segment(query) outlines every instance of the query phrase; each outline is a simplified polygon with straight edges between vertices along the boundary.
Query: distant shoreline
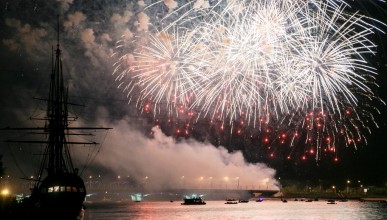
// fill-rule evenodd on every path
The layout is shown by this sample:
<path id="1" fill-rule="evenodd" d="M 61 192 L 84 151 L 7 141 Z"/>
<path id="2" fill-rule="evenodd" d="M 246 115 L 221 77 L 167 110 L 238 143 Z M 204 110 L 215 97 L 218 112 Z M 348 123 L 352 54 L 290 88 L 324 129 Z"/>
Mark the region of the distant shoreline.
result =
<path id="1" fill-rule="evenodd" d="M 343 200 L 354 200 L 364 202 L 368 201 L 371 202 L 383 202 L 387 201 L 387 196 L 383 196 L 377 197 L 379 196 L 365 197 L 357 197 L 347 196 L 349 197 L 342 196 L 344 197 L 338 196 L 324 196 L 320 197 L 307 195 L 303 196 L 298 195 L 298 196 L 291 195 L 287 195 L 285 196 L 274 198 L 272 199 L 277 199 L 282 200 L 280 199 L 285 199 L 289 200 L 290 198 L 292 200 L 296 199 L 298 200 L 305 199 L 303 200 L 312 199 L 324 200 L 333 199 L 338 201 Z"/>

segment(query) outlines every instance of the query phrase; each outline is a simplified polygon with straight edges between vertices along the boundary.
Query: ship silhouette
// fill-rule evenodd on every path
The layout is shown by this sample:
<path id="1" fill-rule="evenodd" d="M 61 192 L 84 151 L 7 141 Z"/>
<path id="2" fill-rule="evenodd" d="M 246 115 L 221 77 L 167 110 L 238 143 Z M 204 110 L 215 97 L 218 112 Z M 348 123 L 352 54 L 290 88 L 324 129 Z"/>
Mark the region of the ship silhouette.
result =
<path id="1" fill-rule="evenodd" d="M 30 196 L 22 200 L 10 215 L 10 219 L 63 219 L 70 220 L 83 218 L 84 204 L 86 193 L 86 188 L 83 179 L 79 176 L 78 169 L 74 167 L 69 146 L 78 145 L 99 145 L 99 143 L 86 141 L 73 140 L 74 138 L 69 136 L 85 135 L 80 131 L 91 130 L 108 130 L 113 128 L 95 127 L 73 127 L 69 126 L 69 120 L 76 120 L 69 116 L 68 105 L 77 105 L 68 101 L 68 90 L 65 85 L 62 67 L 61 51 L 59 41 L 59 17 L 57 27 L 58 28 L 57 43 L 56 49 L 53 48 L 52 63 L 52 70 L 49 76 L 50 83 L 47 99 L 38 99 L 47 102 L 45 117 L 38 120 L 44 120 L 44 127 L 5 128 L 4 130 L 11 130 L 19 132 L 27 132 L 44 135 L 45 139 L 39 140 L 35 139 L 31 140 L 7 140 L 8 143 L 45 144 L 44 154 L 33 185 Z"/>

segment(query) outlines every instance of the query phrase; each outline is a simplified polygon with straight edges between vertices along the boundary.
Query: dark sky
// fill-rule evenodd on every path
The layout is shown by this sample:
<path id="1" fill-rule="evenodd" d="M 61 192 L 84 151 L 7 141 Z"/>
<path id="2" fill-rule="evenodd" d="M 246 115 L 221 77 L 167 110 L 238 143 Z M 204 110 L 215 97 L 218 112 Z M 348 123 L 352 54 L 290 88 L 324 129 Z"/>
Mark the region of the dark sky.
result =
<path id="1" fill-rule="evenodd" d="M 92 165 L 84 171 L 85 176 L 106 172 L 113 176 L 117 175 L 154 176 L 161 179 L 159 172 L 169 177 L 162 184 L 170 184 L 171 179 L 177 176 L 191 176 L 195 178 L 199 176 L 242 177 L 251 185 L 268 178 L 275 184 L 274 177 L 279 177 L 314 181 L 327 178 L 333 182 L 344 183 L 346 179 L 360 180 L 368 184 L 383 184 L 387 182 L 387 144 L 386 107 L 377 102 L 369 104 L 380 108 L 380 115 L 375 114 L 379 129 L 372 127 L 372 133 L 367 135 L 368 144 L 360 144 L 357 149 L 343 145 L 338 147 L 339 162 L 334 162 L 332 157 L 325 157 L 317 161 L 311 157 L 304 161 L 300 159 L 286 160 L 287 152 L 277 151 L 279 156 L 271 158 L 268 150 L 256 148 L 258 144 L 248 139 L 253 129 L 241 136 L 220 133 L 211 129 L 211 123 L 207 121 L 197 123 L 189 136 L 185 136 L 176 144 L 169 138 L 157 130 L 153 132 L 159 135 L 153 140 L 147 139 L 155 122 L 151 116 L 139 113 L 138 109 L 132 104 L 128 104 L 128 100 L 112 74 L 117 57 L 113 56 L 117 42 L 122 37 L 130 39 L 146 31 L 150 31 L 160 22 L 157 17 L 174 10 L 174 1 L 166 1 L 157 5 L 154 11 L 143 14 L 142 9 L 152 1 L 142 1 L 98 0 L 94 1 L 74 0 L 48 1 L 42 0 L 15 0 L 0 2 L 0 92 L 1 96 L 0 127 L 37 126 L 28 117 L 39 117 L 39 112 L 45 108 L 43 103 L 38 102 L 32 97 L 44 97 L 47 91 L 49 73 L 51 66 L 51 47 L 56 45 L 56 15 L 60 13 L 60 41 L 63 54 L 64 68 L 70 90 L 70 98 L 85 105 L 87 107 L 72 110 L 83 117 L 79 123 L 87 125 L 98 125 L 115 128 L 105 137 L 104 144 Z M 39 160 L 33 158 L 34 150 L 24 146 L 11 146 L 0 142 L 0 154 L 4 155 L 3 160 L 8 172 L 21 176 L 29 176 L 32 171 L 31 166 L 25 170 L 25 165 L 29 163 L 36 164 Z M 378 70 L 377 81 L 379 87 L 373 92 L 383 100 L 387 100 L 387 43 L 387 36 L 377 30 L 372 39 L 378 45 L 377 56 L 370 56 L 368 62 Z M 347 1 L 354 9 L 381 21 L 387 21 L 386 4 L 378 1 Z M 167 119 L 159 118 L 161 127 L 166 135 L 178 136 L 172 130 L 181 125 L 170 126 Z M 186 164 L 172 174 L 165 174 L 180 164 Z M 1 139 L 7 140 L 9 133 L 1 133 Z M 375 23 L 379 27 L 387 31 L 385 26 Z M 195 167 L 198 160 L 202 166 Z"/>

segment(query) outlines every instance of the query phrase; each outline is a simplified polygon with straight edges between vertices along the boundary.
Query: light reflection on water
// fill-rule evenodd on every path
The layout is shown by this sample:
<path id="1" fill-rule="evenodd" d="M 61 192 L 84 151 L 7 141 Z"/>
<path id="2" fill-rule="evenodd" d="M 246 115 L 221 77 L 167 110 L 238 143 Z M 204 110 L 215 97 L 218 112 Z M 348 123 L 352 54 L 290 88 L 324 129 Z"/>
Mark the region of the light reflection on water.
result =
<path id="1" fill-rule="evenodd" d="M 307 219 L 330 220 L 383 220 L 387 219 L 387 204 L 375 202 L 360 202 L 356 201 L 340 202 L 336 204 L 329 204 L 325 201 L 301 202 L 303 201 L 290 201 L 284 204 L 280 201 L 267 200 L 263 202 L 251 201 L 247 203 L 231 204 L 225 204 L 224 201 L 207 201 L 207 205 L 187 206 L 181 205 L 180 201 L 171 202 L 167 201 L 163 202 L 149 202 L 145 201 L 141 202 L 115 203 L 98 203 L 86 204 L 85 216 L 84 220 L 127 220 L 125 219 L 144 220 L 150 219 L 165 220 L 177 219 L 180 220 L 199 219 L 206 220 L 211 219 L 218 220 L 266 219 L 287 220 L 299 220 Z"/>

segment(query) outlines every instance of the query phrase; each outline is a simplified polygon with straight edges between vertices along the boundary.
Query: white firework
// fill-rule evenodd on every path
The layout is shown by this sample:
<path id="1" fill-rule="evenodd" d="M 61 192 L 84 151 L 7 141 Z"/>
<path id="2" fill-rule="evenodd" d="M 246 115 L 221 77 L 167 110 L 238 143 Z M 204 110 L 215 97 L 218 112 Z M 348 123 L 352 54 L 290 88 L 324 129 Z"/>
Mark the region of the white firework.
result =
<path id="1" fill-rule="evenodd" d="M 367 37 L 373 33 L 373 26 L 362 21 L 362 17 L 355 14 L 351 16 L 345 16 L 342 12 L 346 7 L 337 8 L 333 11 L 326 7 L 309 16 L 310 25 L 301 33 L 305 36 L 298 37 L 299 43 L 292 50 L 292 58 L 302 84 L 308 85 L 309 94 L 311 102 L 309 108 L 312 109 L 329 109 L 333 111 L 332 113 L 340 113 L 341 109 L 340 102 L 344 102 L 352 106 L 357 106 L 357 101 L 355 92 L 352 88 L 359 88 L 372 94 L 372 92 L 366 84 L 365 79 L 362 75 L 365 72 L 372 75 L 376 74 L 373 68 L 368 65 L 364 56 L 375 52 L 376 47 Z"/>
<path id="2" fill-rule="evenodd" d="M 204 68 L 205 63 L 200 61 L 197 57 L 201 48 L 193 42 L 192 33 L 185 31 L 179 31 L 175 30 L 171 33 L 159 32 L 150 35 L 144 40 L 142 37 L 137 43 L 137 47 L 133 53 L 133 60 L 126 68 L 131 70 L 121 72 L 121 74 L 128 74 L 130 79 L 124 90 L 127 90 L 129 96 L 133 95 L 134 91 L 137 90 L 136 101 L 141 108 L 144 103 L 150 102 L 154 104 L 155 108 L 153 110 L 155 114 L 161 109 L 171 111 L 170 114 L 178 105 L 186 106 L 190 101 L 193 89 L 198 87 L 194 73 Z M 121 68 L 122 62 L 117 62 L 116 66 Z M 125 62 L 126 53 L 120 60 Z"/>
<path id="3" fill-rule="evenodd" d="M 303 112 L 319 111 L 341 115 L 343 106 L 357 109 L 359 92 L 373 96 L 372 91 L 365 80 L 374 78 L 376 70 L 367 63 L 366 55 L 375 53 L 376 47 L 370 39 L 379 29 L 371 23 L 368 17 L 348 11 L 351 2 L 342 0 L 275 0 L 222 0 L 209 2 L 207 8 L 194 8 L 196 1 L 183 1 L 180 7 L 166 14 L 163 20 L 172 22 L 157 29 L 149 34 L 146 38 L 134 43 L 133 62 L 129 65 L 124 64 L 128 54 L 124 54 L 117 63 L 115 73 L 130 97 L 136 97 L 138 103 L 150 101 L 160 107 L 158 112 L 162 114 L 161 108 L 167 107 L 169 113 L 179 105 L 199 111 L 199 117 L 215 119 L 231 124 L 241 119 L 255 126 L 259 118 L 270 117 L 280 120 L 293 112 Z M 122 82 L 124 75 L 129 82 Z M 150 6 L 161 5 L 161 1 Z"/>

